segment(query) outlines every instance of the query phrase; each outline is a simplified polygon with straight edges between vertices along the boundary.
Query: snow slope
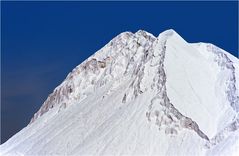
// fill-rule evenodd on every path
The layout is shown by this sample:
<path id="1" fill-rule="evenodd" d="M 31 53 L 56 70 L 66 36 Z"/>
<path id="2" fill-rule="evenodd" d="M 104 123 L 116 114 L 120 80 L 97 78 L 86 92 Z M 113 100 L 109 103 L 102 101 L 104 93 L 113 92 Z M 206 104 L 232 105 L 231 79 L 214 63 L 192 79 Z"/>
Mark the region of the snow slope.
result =
<path id="1" fill-rule="evenodd" d="M 167 30 L 156 37 L 140 29 L 137 33 L 125 32 L 117 36 L 105 46 L 74 69 L 60 85 L 49 96 L 42 106 L 32 119 L 29 125 L 0 146 L 1 155 L 196 155 L 238 155 L 239 119 L 238 113 L 239 109 L 239 60 L 233 56 L 212 44 L 202 43 L 188 43 L 173 30 Z"/>

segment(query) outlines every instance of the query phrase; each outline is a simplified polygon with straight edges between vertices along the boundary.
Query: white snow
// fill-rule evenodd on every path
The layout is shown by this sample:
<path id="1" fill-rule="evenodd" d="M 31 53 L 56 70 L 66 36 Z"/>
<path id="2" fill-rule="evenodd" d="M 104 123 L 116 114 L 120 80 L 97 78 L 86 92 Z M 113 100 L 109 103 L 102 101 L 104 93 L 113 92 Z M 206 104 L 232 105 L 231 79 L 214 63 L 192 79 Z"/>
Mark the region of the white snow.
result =
<path id="1" fill-rule="evenodd" d="M 0 155 L 196 155 L 237 155 L 238 151 L 239 121 L 238 111 L 239 105 L 238 87 L 239 77 L 239 63 L 238 59 L 226 52 L 210 44 L 202 43 L 192 44 L 185 41 L 173 30 L 167 30 L 156 37 L 145 31 L 140 30 L 134 34 L 130 32 L 121 33 L 101 49 L 74 69 L 46 100 L 40 109 L 33 117 L 30 124 L 0 146 Z"/>
<path id="2" fill-rule="evenodd" d="M 225 82 L 229 77 L 227 72 L 220 73 L 219 67 L 217 67 L 216 62 L 209 62 L 198 50 L 187 43 L 176 34 L 167 40 L 167 51 L 164 63 L 167 77 L 167 91 L 171 101 L 174 105 L 180 112 L 184 112 L 186 116 L 190 116 L 190 117 L 197 122 L 201 130 L 207 134 L 210 138 L 216 134 L 221 123 L 221 117 L 224 115 L 228 115 L 223 119 L 230 121 L 234 117 L 236 112 L 234 112 L 230 105 L 227 101 L 227 97 L 225 93 Z"/>

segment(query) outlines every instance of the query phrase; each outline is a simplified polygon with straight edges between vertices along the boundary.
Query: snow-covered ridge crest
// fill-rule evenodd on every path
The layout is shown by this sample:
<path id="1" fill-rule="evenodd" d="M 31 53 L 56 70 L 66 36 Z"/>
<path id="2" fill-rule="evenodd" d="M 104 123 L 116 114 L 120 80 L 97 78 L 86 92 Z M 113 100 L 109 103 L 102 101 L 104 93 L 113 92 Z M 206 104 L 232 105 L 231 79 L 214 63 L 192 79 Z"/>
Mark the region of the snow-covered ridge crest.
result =
<path id="1" fill-rule="evenodd" d="M 135 59 L 143 53 L 139 54 L 139 51 L 142 51 L 146 57 L 148 51 L 151 47 L 156 38 L 155 36 L 143 30 L 139 30 L 134 34 L 131 32 L 124 32 L 120 34 L 113 39 L 109 43 L 86 60 L 78 66 L 72 70 L 72 72 L 68 74 L 67 78 L 50 94 L 39 110 L 34 116 L 31 120 L 30 124 L 31 123 L 46 112 L 54 107 L 59 107 L 59 110 L 66 107 L 76 101 L 82 100 L 94 89 L 104 84 L 112 78 L 121 77 L 121 76 L 118 72 L 117 68 L 121 66 L 127 64 L 126 69 L 122 69 L 127 73 L 133 61 L 135 63 Z M 159 36 L 164 36 L 162 37 L 166 38 L 178 33 L 176 33 L 172 28 L 161 33 Z M 134 68 L 136 65 L 134 64 Z"/>
<path id="2" fill-rule="evenodd" d="M 238 60 L 224 51 L 208 44 L 189 44 L 174 30 L 170 29 L 163 32 L 156 37 L 146 31 L 140 30 L 135 33 L 125 32 L 118 35 L 102 48 L 74 69 L 46 100 L 40 109 L 34 116 L 29 125 L 0 147 L 2 154 L 11 154 L 16 153 L 30 155 L 106 155 L 174 155 L 218 155 L 217 149 L 223 147 L 234 145 L 232 137 L 237 135 L 239 127 L 238 112 L 238 97 L 239 65 Z"/>
<path id="3" fill-rule="evenodd" d="M 174 30 L 170 29 L 163 32 L 156 38 L 151 34 L 145 31 L 140 30 L 134 34 L 130 32 L 124 32 L 120 34 L 113 39 L 105 46 L 81 64 L 74 69 L 67 77 L 65 81 L 59 86 L 55 89 L 53 93 L 49 96 L 40 109 L 34 116 L 31 120 L 32 122 L 54 107 L 57 107 L 58 111 L 65 108 L 69 105 L 76 103 L 78 103 L 86 98 L 90 94 L 91 94 L 98 88 L 108 83 L 108 82 L 117 81 L 113 84 L 117 84 L 120 79 L 126 75 L 130 75 L 134 77 L 134 81 L 131 83 L 130 87 L 123 97 L 122 101 L 124 102 L 128 99 L 135 99 L 136 97 L 144 92 L 145 88 L 149 89 L 143 85 L 145 85 L 143 81 L 145 64 L 149 60 L 154 61 L 153 56 L 161 55 L 162 51 L 156 54 L 153 45 L 158 45 L 162 44 L 161 47 L 165 46 L 165 42 L 172 36 L 176 36 L 183 40 Z M 237 104 L 237 102 L 233 102 L 239 98 L 232 98 L 228 100 L 234 99 L 234 101 L 230 103 L 233 105 Z M 235 86 L 232 85 L 235 84 L 233 79 L 233 83 L 228 86 L 235 90 Z M 110 89 L 106 96 L 112 91 Z M 159 59 L 155 62 L 163 60 L 164 59 Z M 236 96 L 236 94 L 233 94 L 229 96 Z M 113 85 L 112 89 L 114 89 L 114 85 Z M 154 41 L 158 40 L 157 43 Z"/>
<path id="4" fill-rule="evenodd" d="M 122 73 L 129 72 L 128 70 L 132 70 L 131 63 L 136 58 L 132 57 L 133 55 L 138 56 L 135 53 L 139 47 L 144 51 L 149 48 L 156 38 L 151 34 L 142 30 L 140 30 L 134 34 L 130 32 L 124 32 L 120 34 L 113 39 L 109 43 L 86 60 L 78 66 L 72 70 L 72 72 L 68 74 L 67 78 L 50 94 L 39 110 L 34 116 L 31 120 L 30 124 L 31 123 L 54 107 L 59 107 L 59 110 L 66 107 L 71 104 L 82 100 L 87 97 L 87 95 L 93 92 L 97 88 L 105 84 L 109 81 L 122 77 Z"/>

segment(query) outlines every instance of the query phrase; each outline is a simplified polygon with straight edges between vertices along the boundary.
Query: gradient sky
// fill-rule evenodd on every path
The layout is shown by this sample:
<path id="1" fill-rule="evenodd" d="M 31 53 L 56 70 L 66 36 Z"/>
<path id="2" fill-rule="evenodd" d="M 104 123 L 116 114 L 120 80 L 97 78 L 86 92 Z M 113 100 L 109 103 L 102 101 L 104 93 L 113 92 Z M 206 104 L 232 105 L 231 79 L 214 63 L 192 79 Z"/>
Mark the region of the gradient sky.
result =
<path id="1" fill-rule="evenodd" d="M 128 31 L 135 32 L 140 29 L 150 32 L 156 36 L 163 31 L 171 28 L 178 32 L 183 38 L 189 42 L 210 42 L 233 54 L 234 56 L 238 56 L 238 2 L 1 2 L 1 105 L 1 142 L 3 142 L 27 125 L 33 115 L 39 108 L 47 97 L 57 85 L 59 85 L 70 71 L 121 32 Z"/>

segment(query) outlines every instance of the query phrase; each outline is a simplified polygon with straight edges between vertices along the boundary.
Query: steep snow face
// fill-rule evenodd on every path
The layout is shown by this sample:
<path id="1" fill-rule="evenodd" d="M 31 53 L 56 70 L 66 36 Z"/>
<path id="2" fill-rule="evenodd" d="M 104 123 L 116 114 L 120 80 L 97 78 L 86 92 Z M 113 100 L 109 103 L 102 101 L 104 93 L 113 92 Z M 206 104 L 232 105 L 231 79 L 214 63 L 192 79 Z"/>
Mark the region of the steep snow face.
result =
<path id="1" fill-rule="evenodd" d="M 1 155 L 112 155 L 201 155 L 238 154 L 238 139 L 239 118 L 238 114 L 239 108 L 238 84 L 239 80 L 239 60 L 212 44 L 199 43 L 195 44 L 190 44 L 185 41 L 173 30 L 168 30 L 155 37 L 150 33 L 140 30 L 134 34 L 130 32 L 121 33 L 101 49 L 74 69 L 46 100 L 40 109 L 34 116 L 29 125 L 15 135 L 0 147 Z"/>
<path id="2" fill-rule="evenodd" d="M 236 84 L 235 68 L 232 61 L 227 56 L 214 46 L 209 44 L 205 45 L 207 47 L 206 52 L 198 53 L 199 48 L 195 48 L 186 42 L 178 36 L 175 35 L 167 40 L 167 51 L 164 63 L 167 77 L 167 84 L 166 86 L 170 99 L 176 108 L 183 112 L 197 122 L 202 130 L 210 137 L 214 136 L 216 133 L 228 123 L 222 123 L 222 121 L 231 122 L 238 112 L 239 103 L 239 99 L 235 84 Z M 203 55 L 206 53 L 206 56 Z"/>

